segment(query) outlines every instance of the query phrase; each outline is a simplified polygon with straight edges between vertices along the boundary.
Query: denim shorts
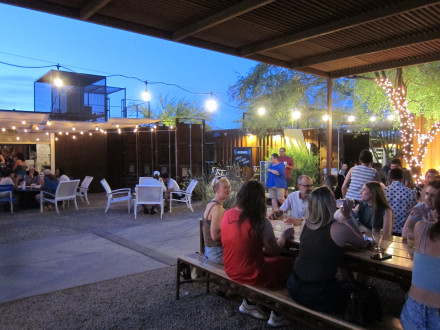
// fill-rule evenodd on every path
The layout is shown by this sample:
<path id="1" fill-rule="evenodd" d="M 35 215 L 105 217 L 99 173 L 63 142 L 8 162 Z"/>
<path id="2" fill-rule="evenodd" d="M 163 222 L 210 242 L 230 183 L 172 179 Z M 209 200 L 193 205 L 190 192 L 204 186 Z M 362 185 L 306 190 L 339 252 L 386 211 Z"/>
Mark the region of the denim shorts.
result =
<path id="1" fill-rule="evenodd" d="M 204 255 L 205 259 L 206 259 L 213 263 L 219 264 L 223 264 L 223 247 L 221 246 L 209 247 L 205 246 L 205 251 Z"/>
<path id="2" fill-rule="evenodd" d="M 403 308 L 401 313 L 400 320 L 402 326 L 404 330 L 421 329 L 440 329 L 440 321 L 439 308 L 429 307 L 418 302 L 412 298 L 408 294 L 407 300 Z"/>

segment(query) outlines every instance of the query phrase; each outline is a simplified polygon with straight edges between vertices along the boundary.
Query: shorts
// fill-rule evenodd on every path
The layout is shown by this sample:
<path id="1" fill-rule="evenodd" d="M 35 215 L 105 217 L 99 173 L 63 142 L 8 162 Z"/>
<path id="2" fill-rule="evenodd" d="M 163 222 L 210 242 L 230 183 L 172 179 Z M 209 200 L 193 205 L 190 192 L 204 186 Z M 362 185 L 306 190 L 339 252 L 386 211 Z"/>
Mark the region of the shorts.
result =
<path id="1" fill-rule="evenodd" d="M 223 248 L 222 246 L 218 246 L 210 247 L 205 246 L 205 250 L 204 257 L 209 261 L 213 263 L 219 264 L 223 264 Z"/>
<path id="2" fill-rule="evenodd" d="M 270 187 L 269 190 L 269 192 L 270 198 L 275 199 L 275 198 L 279 200 L 285 199 L 284 198 L 285 189 L 283 188 L 274 187 Z"/>
<path id="3" fill-rule="evenodd" d="M 400 320 L 402 326 L 404 330 L 413 329 L 440 329 L 440 314 L 439 308 L 430 307 L 420 303 L 415 300 L 408 295 L 407 300 L 403 308 L 401 313 Z"/>

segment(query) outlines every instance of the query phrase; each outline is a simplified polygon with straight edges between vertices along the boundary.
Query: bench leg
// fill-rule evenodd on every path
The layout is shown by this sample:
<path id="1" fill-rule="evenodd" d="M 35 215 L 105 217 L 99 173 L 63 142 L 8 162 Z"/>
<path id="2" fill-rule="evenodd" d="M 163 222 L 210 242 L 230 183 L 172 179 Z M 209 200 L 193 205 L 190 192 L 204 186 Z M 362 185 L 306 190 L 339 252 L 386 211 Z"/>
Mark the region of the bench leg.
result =
<path id="1" fill-rule="evenodd" d="M 179 258 L 177 262 L 176 283 L 176 300 L 180 300 L 180 268 L 181 262 Z"/>
<path id="2" fill-rule="evenodd" d="M 206 273 L 206 293 L 210 293 L 209 292 L 210 287 L 209 289 L 210 282 L 210 274 L 208 273 Z"/>

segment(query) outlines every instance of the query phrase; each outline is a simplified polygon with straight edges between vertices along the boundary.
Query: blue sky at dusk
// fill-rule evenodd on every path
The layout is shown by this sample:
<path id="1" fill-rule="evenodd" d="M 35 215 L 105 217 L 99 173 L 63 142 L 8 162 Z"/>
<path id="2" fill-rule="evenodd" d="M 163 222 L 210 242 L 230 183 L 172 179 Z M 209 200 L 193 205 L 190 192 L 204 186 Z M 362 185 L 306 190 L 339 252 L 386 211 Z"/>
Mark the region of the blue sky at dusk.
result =
<path id="1" fill-rule="evenodd" d="M 60 64 L 76 72 L 108 76 L 114 74 L 132 76 L 149 81 L 157 81 L 174 84 L 197 93 L 213 93 L 228 104 L 235 105 L 228 97 L 228 88 L 236 82 L 239 76 L 246 75 L 257 62 L 133 33 L 12 6 L 0 4 L 0 61 L 23 66 L 43 66 Z M 12 67 L 0 63 L 0 109 L 34 110 L 34 99 L 33 82 L 55 67 L 34 69 Z M 154 84 L 148 86 L 152 96 L 151 107 L 155 109 L 159 95 L 178 99 L 183 98 L 189 101 L 195 100 L 203 106 L 208 96 L 191 94 L 174 87 Z M 212 126 L 220 128 L 232 128 L 240 126 L 233 121 L 241 118 L 240 110 L 220 102 Z M 141 93 L 146 86 L 137 80 L 118 77 L 109 77 L 106 85 L 127 88 L 127 99 L 141 100 Z"/>

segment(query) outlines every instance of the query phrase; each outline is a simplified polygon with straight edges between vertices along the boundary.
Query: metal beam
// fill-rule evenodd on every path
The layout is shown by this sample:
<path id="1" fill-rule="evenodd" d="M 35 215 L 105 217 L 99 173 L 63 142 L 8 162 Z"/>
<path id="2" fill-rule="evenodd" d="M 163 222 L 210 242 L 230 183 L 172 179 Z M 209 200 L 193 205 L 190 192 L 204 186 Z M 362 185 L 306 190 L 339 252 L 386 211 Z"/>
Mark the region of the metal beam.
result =
<path id="1" fill-rule="evenodd" d="M 396 60 L 386 61 L 369 65 L 360 66 L 356 67 L 333 71 L 329 74 L 331 78 L 336 78 L 345 77 L 357 74 L 367 73 L 376 71 L 394 69 L 399 67 L 403 67 L 408 66 L 431 62 L 440 61 L 440 50 L 439 52 L 426 55 L 414 56 L 407 58 Z"/>
<path id="2" fill-rule="evenodd" d="M 172 39 L 175 41 L 179 41 L 187 37 L 196 33 L 207 29 L 253 10 L 268 4 L 276 0 L 247 0 L 217 13 L 200 21 L 191 24 L 181 29 L 174 32 Z"/>
<path id="3" fill-rule="evenodd" d="M 86 20 L 96 13 L 97 12 L 102 8 L 108 4 L 111 0 L 92 0 L 85 6 L 80 11 L 80 19 L 82 20 Z"/>
<path id="4" fill-rule="evenodd" d="M 388 6 L 384 7 L 365 13 L 342 20 L 307 30 L 295 33 L 271 40 L 267 40 L 248 46 L 243 47 L 240 52 L 240 55 L 246 57 L 255 53 L 296 43 L 351 28 L 378 20 L 397 15 L 439 3 L 439 1 L 429 0 L 407 0 Z"/>
<path id="5" fill-rule="evenodd" d="M 351 57 L 373 53 L 392 49 L 435 40 L 440 38 L 440 31 L 431 31 L 431 32 L 415 34 L 413 35 L 400 38 L 396 37 L 389 41 L 371 44 L 351 49 L 344 50 L 312 57 L 301 60 L 295 61 L 291 63 L 292 69 L 298 69 L 326 62 L 343 59 Z"/>

